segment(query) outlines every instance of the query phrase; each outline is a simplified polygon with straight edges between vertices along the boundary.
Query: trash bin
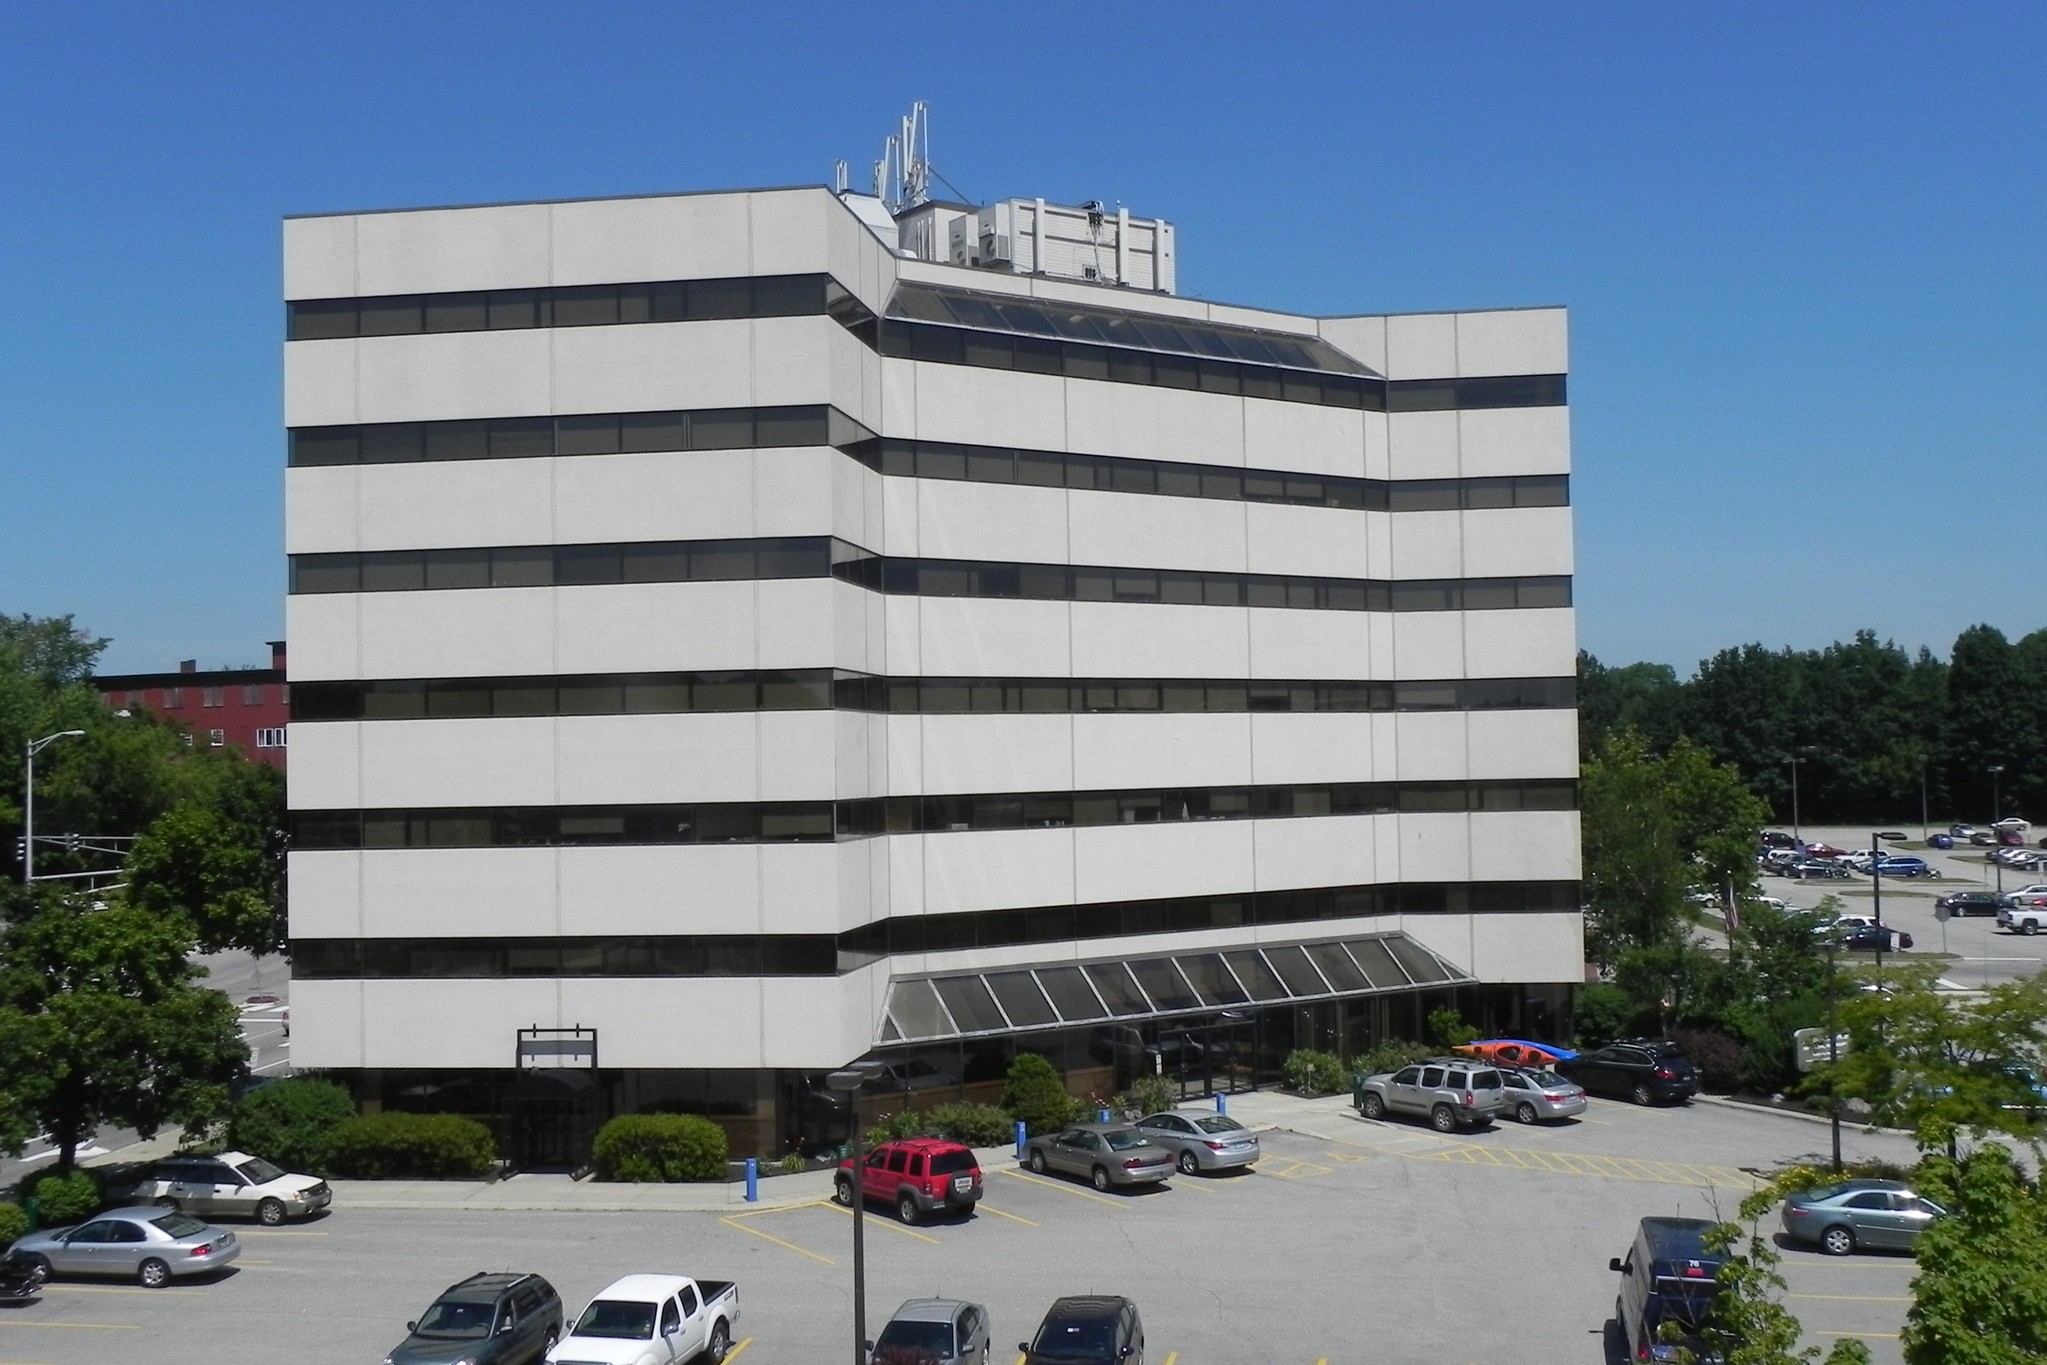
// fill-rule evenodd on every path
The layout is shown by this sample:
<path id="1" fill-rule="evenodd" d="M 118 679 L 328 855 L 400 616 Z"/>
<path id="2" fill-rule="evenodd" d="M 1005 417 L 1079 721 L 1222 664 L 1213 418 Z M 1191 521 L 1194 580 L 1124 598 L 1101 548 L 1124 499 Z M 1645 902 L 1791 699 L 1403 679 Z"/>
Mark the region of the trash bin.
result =
<path id="1" fill-rule="evenodd" d="M 1361 1110 L 1364 1096 L 1364 1084 L 1367 1078 L 1366 1072 L 1354 1071 L 1351 1075 L 1352 1102 L 1354 1108 Z"/>
<path id="2" fill-rule="evenodd" d="M 32 1195 L 23 1200 L 22 1207 L 28 1221 L 28 1232 L 34 1232 L 40 1230 L 40 1209 L 39 1200 Z"/>

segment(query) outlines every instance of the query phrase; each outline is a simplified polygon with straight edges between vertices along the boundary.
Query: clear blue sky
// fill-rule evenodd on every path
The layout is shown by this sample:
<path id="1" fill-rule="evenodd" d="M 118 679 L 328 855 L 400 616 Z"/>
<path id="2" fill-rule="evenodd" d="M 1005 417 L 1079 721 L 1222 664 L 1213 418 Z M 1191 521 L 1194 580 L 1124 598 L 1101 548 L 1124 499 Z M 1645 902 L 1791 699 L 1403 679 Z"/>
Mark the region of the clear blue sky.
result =
<path id="1" fill-rule="evenodd" d="M 298 212 L 823 182 L 836 156 L 864 166 L 913 98 L 932 103 L 935 165 L 969 196 L 1117 200 L 1180 225 L 1182 286 L 1204 296 L 1321 313 L 1570 305 L 1582 643 L 1605 659 L 1691 663 L 1725 644 L 1817 645 L 1862 628 L 1942 652 L 1962 626 L 1984 619 L 2016 635 L 2046 624 L 2047 550 L 2047 8 L 2039 5 L 1152 5 L 379 3 L 15 5 L 0 45 L 0 402 L 0 612 L 70 613 L 114 641 L 111 668 L 254 662 L 282 627 L 279 217 Z"/>

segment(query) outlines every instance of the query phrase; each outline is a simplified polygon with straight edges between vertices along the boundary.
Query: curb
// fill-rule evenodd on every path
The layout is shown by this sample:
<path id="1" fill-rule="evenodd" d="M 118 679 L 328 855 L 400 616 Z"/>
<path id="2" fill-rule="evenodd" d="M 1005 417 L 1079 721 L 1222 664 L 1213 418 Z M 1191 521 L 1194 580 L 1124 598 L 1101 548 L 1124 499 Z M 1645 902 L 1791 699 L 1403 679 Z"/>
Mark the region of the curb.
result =
<path id="1" fill-rule="evenodd" d="M 1792 1109 L 1786 1109 L 1734 1099 L 1729 1097 L 1701 1094 L 1693 1095 L 1692 1101 L 1746 1112 L 1773 1115 L 1828 1127 L 1832 1122 L 1830 1116 Z M 1841 1117 L 1842 1128 L 1851 1128 L 1864 1132 L 1909 1138 L 1913 1135 L 1907 1130 L 1870 1125 L 1860 1119 L 1844 1113 Z"/>

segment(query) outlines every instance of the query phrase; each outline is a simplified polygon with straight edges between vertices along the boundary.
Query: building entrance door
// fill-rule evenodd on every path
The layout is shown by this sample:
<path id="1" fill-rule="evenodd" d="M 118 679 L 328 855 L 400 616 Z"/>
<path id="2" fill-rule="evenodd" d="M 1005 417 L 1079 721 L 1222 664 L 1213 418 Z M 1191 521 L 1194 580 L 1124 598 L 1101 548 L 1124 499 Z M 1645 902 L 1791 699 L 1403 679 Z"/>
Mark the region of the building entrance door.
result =
<path id="1" fill-rule="evenodd" d="M 1255 1089 L 1256 1026 L 1253 1020 L 1239 1018 L 1195 1023 L 1162 1031 L 1158 1047 L 1161 1074 L 1178 1081 L 1182 1100 L 1223 1094 Z"/>

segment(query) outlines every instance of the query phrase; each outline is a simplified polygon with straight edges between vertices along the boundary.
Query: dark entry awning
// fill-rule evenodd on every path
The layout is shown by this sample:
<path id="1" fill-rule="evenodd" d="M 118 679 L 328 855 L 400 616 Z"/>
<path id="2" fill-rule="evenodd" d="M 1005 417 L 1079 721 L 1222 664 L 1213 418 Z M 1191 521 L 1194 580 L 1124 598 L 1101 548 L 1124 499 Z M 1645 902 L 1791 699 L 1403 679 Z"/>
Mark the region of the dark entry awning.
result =
<path id="1" fill-rule="evenodd" d="M 1400 931 L 1379 934 L 1129 958 L 1121 957 L 892 978 L 877 1041 L 887 1044 L 1026 1032 L 1110 1020 L 1128 1021 L 1401 992 L 1474 978 Z"/>

